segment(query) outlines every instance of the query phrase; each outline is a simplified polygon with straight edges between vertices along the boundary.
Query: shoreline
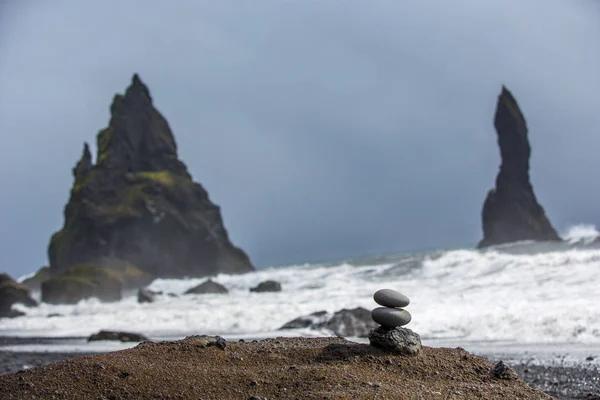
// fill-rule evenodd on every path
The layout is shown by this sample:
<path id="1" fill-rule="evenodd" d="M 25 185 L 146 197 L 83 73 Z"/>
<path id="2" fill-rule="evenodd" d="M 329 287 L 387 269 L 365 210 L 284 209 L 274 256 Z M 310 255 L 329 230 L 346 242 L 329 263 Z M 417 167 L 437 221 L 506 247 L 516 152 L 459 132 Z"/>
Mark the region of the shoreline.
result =
<path id="1" fill-rule="evenodd" d="M 491 352 L 482 351 L 484 346 L 479 346 L 472 354 L 486 358 L 492 362 L 503 361 L 513 369 L 522 380 L 532 387 L 559 399 L 570 400 L 579 399 L 600 400 L 600 369 L 597 364 L 600 358 L 594 356 L 592 360 L 564 363 L 565 356 L 556 355 L 554 359 L 538 357 L 533 353 L 529 352 L 507 354 L 501 351 Z M 71 343 L 75 340 L 83 340 L 87 338 L 42 338 L 0 337 L 0 376 L 57 362 L 93 355 L 105 355 L 109 353 L 120 352 L 121 349 L 108 349 L 104 351 L 26 351 L 2 350 L 8 348 L 13 349 L 31 344 L 54 346 L 66 343 Z M 124 346 L 130 350 L 135 347 L 138 343 L 130 343 L 122 344 L 117 341 L 117 346 Z M 276 340 L 283 340 L 287 338 L 261 339 L 260 342 Z M 431 348 L 450 349 L 446 346 L 437 346 Z M 229 340 L 229 344 L 237 342 Z M 178 342 L 177 339 L 169 342 Z M 325 340 L 329 338 L 320 338 Z"/>

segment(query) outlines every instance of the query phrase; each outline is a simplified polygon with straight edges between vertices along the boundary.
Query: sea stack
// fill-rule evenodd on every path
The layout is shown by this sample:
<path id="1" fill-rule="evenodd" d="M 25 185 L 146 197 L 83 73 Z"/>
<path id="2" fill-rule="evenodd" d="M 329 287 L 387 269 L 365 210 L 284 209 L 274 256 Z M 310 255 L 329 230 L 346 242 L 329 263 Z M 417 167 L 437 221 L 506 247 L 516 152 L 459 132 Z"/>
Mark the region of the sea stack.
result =
<path id="1" fill-rule="evenodd" d="M 124 94 L 115 94 L 110 110 L 110 123 L 97 134 L 97 153 L 94 165 L 89 146 L 84 144 L 82 155 L 73 170 L 74 182 L 68 203 L 64 210 L 64 226 L 52 236 L 48 250 L 51 282 L 59 276 L 70 278 L 70 284 L 54 282 L 54 287 L 66 287 L 81 280 L 73 271 L 74 265 L 81 271 L 96 268 L 133 271 L 132 275 L 146 274 L 152 277 L 199 277 L 223 273 L 243 273 L 255 269 L 246 253 L 232 244 L 223 223 L 219 206 L 215 205 L 202 185 L 193 181 L 184 163 L 179 159 L 175 139 L 167 121 L 154 106 L 149 90 L 136 73 Z M 90 282 L 97 286 L 95 291 L 102 290 L 100 282 Z M 148 279 L 141 279 L 138 286 L 148 283 Z"/>
<path id="2" fill-rule="evenodd" d="M 560 238 L 546 216 L 543 207 L 538 203 L 531 184 L 529 174 L 529 163 L 531 152 L 526 121 L 515 99 L 509 90 L 504 85 L 498 99 L 494 122 L 500 148 L 501 160 L 500 170 L 497 176 L 495 188 L 489 191 L 484 203 L 482 213 L 482 223 L 484 236 L 477 246 L 479 248 L 506 243 L 528 240 L 541 241 L 560 241 Z"/>

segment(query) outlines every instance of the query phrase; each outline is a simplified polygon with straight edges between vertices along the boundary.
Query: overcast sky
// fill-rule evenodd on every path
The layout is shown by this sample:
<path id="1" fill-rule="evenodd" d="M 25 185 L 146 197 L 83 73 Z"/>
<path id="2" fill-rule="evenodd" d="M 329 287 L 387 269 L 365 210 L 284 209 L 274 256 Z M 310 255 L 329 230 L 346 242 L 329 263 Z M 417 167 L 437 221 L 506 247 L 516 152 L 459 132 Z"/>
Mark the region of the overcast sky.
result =
<path id="1" fill-rule="evenodd" d="M 481 237 L 480 211 L 487 191 L 493 186 L 500 160 L 492 121 L 496 99 L 503 83 L 514 93 L 528 121 L 532 146 L 532 179 L 536 193 L 554 226 L 562 233 L 572 224 L 600 222 L 600 2 L 593 0 L 474 0 L 404 1 L 279 0 L 231 1 L 194 0 L 164 1 L 0 0 L 0 236 L 0 269 L 18 276 L 47 264 L 47 246 L 51 234 L 63 225 L 62 214 L 72 183 L 71 169 L 80 156 L 84 140 L 95 146 L 95 134 L 108 124 L 111 97 L 127 87 L 135 71 L 150 88 L 155 104 L 170 123 L 179 146 L 180 157 L 222 210 L 227 230 L 235 243 L 246 250 L 258 267 L 372 254 L 474 245 Z"/>

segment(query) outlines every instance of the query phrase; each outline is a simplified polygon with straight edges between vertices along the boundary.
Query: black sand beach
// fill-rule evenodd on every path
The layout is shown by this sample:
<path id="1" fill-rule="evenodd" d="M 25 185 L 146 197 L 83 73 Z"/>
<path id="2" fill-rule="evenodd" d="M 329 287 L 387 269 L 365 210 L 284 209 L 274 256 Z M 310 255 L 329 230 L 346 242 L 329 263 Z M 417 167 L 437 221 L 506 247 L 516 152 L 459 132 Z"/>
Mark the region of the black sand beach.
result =
<path id="1" fill-rule="evenodd" d="M 593 358 L 575 365 L 562 365 L 558 360 L 548 365 L 537 365 L 505 355 L 497 354 L 474 353 L 483 356 L 494 362 L 503 360 L 517 373 L 520 378 L 533 388 L 538 389 L 552 396 L 562 400 L 573 400 L 577 399 L 600 400 L 600 370 L 593 362 Z M 29 344 L 46 344 L 50 345 L 68 341 L 73 339 L 59 338 L 24 338 L 0 337 L 0 374 L 11 373 L 77 357 L 103 353 L 59 352 L 29 352 L 7 351 L 2 350 L 2 346 L 9 346 Z"/>

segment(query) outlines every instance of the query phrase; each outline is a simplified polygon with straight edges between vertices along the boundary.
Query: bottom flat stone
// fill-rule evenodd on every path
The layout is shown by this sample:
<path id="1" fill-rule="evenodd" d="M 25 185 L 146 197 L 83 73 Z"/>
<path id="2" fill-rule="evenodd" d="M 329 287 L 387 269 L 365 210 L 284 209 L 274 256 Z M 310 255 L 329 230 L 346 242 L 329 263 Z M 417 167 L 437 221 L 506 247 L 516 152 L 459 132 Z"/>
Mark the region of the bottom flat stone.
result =
<path id="1" fill-rule="evenodd" d="M 370 331 L 369 336 L 370 345 L 392 352 L 411 356 L 418 355 L 422 348 L 422 346 L 419 334 L 418 334 L 407 328 L 396 327 L 394 328 L 387 328 L 382 326 Z"/>

